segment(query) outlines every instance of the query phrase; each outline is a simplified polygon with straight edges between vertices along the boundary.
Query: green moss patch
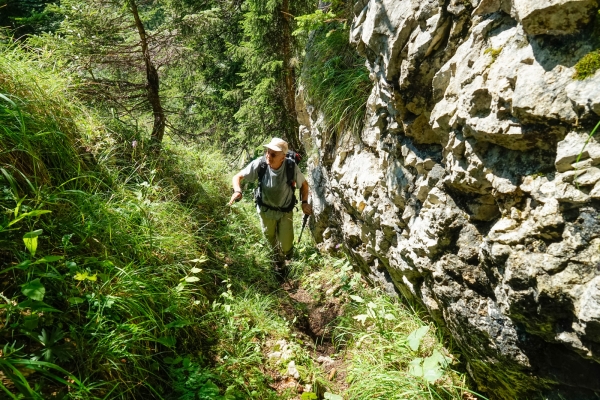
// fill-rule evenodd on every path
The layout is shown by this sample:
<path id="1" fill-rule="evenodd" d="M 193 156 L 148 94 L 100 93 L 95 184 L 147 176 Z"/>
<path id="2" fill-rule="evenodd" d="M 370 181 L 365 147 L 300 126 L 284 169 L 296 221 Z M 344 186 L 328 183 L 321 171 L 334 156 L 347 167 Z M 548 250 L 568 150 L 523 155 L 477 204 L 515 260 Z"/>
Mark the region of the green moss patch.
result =
<path id="1" fill-rule="evenodd" d="M 492 63 L 494 62 L 502 51 L 502 47 L 498 48 L 487 48 L 484 52 L 484 54 L 488 54 L 490 55 L 492 59 Z"/>
<path id="2" fill-rule="evenodd" d="M 579 80 L 583 80 L 590 76 L 594 75 L 597 70 L 600 69 L 600 50 L 595 50 L 582 57 L 579 62 L 575 66 L 576 71 L 573 78 Z"/>

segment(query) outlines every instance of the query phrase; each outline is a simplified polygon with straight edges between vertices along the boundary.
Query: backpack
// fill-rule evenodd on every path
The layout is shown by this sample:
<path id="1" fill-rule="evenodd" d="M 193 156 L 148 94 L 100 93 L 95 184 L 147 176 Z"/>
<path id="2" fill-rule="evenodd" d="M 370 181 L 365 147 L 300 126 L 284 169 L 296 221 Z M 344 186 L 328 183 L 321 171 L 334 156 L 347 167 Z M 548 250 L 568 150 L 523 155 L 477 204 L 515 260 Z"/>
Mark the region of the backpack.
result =
<path id="1" fill-rule="evenodd" d="M 262 202 L 262 180 L 267 171 L 268 165 L 265 156 L 262 157 L 258 168 L 258 179 L 259 185 L 255 191 L 255 203 L 259 206 L 269 209 L 288 213 L 293 210 L 298 201 L 295 193 L 296 187 L 296 183 L 294 179 L 295 171 L 295 166 L 300 163 L 302 158 L 301 155 L 289 149 L 284 160 L 284 167 L 286 170 L 287 183 L 291 188 L 293 192 L 291 204 L 285 207 L 273 207 Z"/>

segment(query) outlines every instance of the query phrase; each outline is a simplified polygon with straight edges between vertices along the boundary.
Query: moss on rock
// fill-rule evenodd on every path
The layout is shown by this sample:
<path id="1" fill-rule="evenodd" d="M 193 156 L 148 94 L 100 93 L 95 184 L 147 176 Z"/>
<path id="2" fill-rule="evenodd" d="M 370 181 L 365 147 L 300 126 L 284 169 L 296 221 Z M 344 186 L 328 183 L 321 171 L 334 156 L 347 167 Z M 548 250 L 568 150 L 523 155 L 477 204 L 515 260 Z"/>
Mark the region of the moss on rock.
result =
<path id="1" fill-rule="evenodd" d="M 575 66 L 576 71 L 573 78 L 579 80 L 583 80 L 588 77 L 594 75 L 597 70 L 600 69 L 600 50 L 596 50 L 587 54 L 579 60 L 579 61 Z"/>

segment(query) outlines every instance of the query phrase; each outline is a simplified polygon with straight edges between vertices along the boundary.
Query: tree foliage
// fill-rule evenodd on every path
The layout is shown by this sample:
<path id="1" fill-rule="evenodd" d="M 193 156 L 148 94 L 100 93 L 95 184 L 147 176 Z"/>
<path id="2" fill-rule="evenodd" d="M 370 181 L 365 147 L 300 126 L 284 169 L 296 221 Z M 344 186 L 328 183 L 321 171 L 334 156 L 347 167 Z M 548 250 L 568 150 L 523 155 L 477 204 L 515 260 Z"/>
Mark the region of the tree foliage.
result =
<path id="1" fill-rule="evenodd" d="M 186 52 L 164 72 L 166 106 L 172 117 L 169 125 L 173 133 L 194 138 L 198 141 L 207 141 L 220 144 L 224 149 L 238 148 L 241 141 L 237 136 L 237 124 L 234 115 L 240 104 L 242 93 L 238 86 L 240 80 L 241 63 L 233 59 L 228 52 L 228 44 L 240 42 L 241 35 L 241 17 L 240 4 L 226 0 L 220 0 L 201 5 L 196 4 L 186 9 L 188 13 L 182 19 L 185 23 L 181 31 L 181 39 Z"/>
<path id="2" fill-rule="evenodd" d="M 0 28 L 8 28 L 14 37 L 19 38 L 27 35 L 55 29 L 57 20 L 55 16 L 45 10 L 47 4 L 51 4 L 56 2 L 56 0 L 0 0 Z"/>
<path id="3" fill-rule="evenodd" d="M 160 81 L 158 69 L 176 57 L 179 49 L 176 43 L 177 34 L 169 26 L 169 16 L 164 8 L 152 2 L 138 2 L 138 0 L 129 0 L 125 2 L 110 0 L 92 0 L 83 2 L 78 0 L 65 0 L 47 9 L 63 17 L 62 22 L 57 35 L 46 35 L 45 44 L 51 47 L 65 60 L 65 64 L 78 74 L 85 84 L 81 86 L 82 92 L 96 105 L 116 111 L 119 117 L 127 117 L 137 123 L 149 115 L 152 126 L 151 138 L 154 143 L 161 143 L 165 127 L 165 115 L 160 96 Z"/>
<path id="4" fill-rule="evenodd" d="M 133 127 L 138 133 L 138 140 L 150 135 L 158 142 L 161 136 L 156 127 L 163 123 L 169 135 L 219 143 L 232 154 L 239 154 L 239 150 L 251 151 L 269 136 L 280 136 L 289 140 L 293 148 L 300 149 L 294 100 L 300 53 L 300 43 L 291 34 L 295 26 L 294 16 L 309 10 L 309 1 L 269 0 L 208 0 L 200 2 L 185 0 L 130 0 L 124 3 L 116 0 L 65 0 L 46 9 L 64 18 L 56 34 L 47 34 L 32 40 L 33 45 L 50 49 L 62 68 L 75 72 L 81 81 L 80 92 L 91 103 Z"/>
<path id="5" fill-rule="evenodd" d="M 229 47 L 234 59 L 242 63 L 243 67 L 241 87 L 243 91 L 244 98 L 240 107 L 235 116 L 240 125 L 239 131 L 242 136 L 263 139 L 269 136 L 279 136 L 287 139 L 294 148 L 302 150 L 297 135 L 298 127 L 293 99 L 295 86 L 291 81 L 295 80 L 296 68 L 299 64 L 300 51 L 299 44 L 291 34 L 294 23 L 289 16 L 303 14 L 310 6 L 309 2 L 303 1 L 287 2 L 287 0 L 246 0 L 243 5 L 244 18 L 242 23 L 244 36 L 241 43 Z"/>

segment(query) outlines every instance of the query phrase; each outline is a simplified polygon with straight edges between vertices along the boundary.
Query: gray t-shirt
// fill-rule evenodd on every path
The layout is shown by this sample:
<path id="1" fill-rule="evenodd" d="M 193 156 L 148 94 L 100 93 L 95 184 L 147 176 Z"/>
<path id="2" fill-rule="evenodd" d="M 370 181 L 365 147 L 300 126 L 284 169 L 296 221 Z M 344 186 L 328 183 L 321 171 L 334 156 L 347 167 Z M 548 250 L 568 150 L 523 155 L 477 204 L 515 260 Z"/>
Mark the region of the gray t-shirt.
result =
<path id="1" fill-rule="evenodd" d="M 273 207 L 283 207 L 288 206 L 291 202 L 293 194 L 293 190 L 287 183 L 285 160 L 280 169 L 274 170 L 268 165 L 262 181 L 262 202 Z M 258 173 L 259 165 L 263 157 L 259 157 L 247 165 L 241 172 L 242 176 L 244 180 L 254 181 L 258 179 Z M 263 212 L 267 218 L 274 219 L 279 219 L 285 214 L 281 212 L 257 206 L 258 212 Z M 298 166 L 294 162 L 295 172 L 294 179 L 296 183 L 296 187 L 299 191 L 305 180 L 305 178 Z"/>

